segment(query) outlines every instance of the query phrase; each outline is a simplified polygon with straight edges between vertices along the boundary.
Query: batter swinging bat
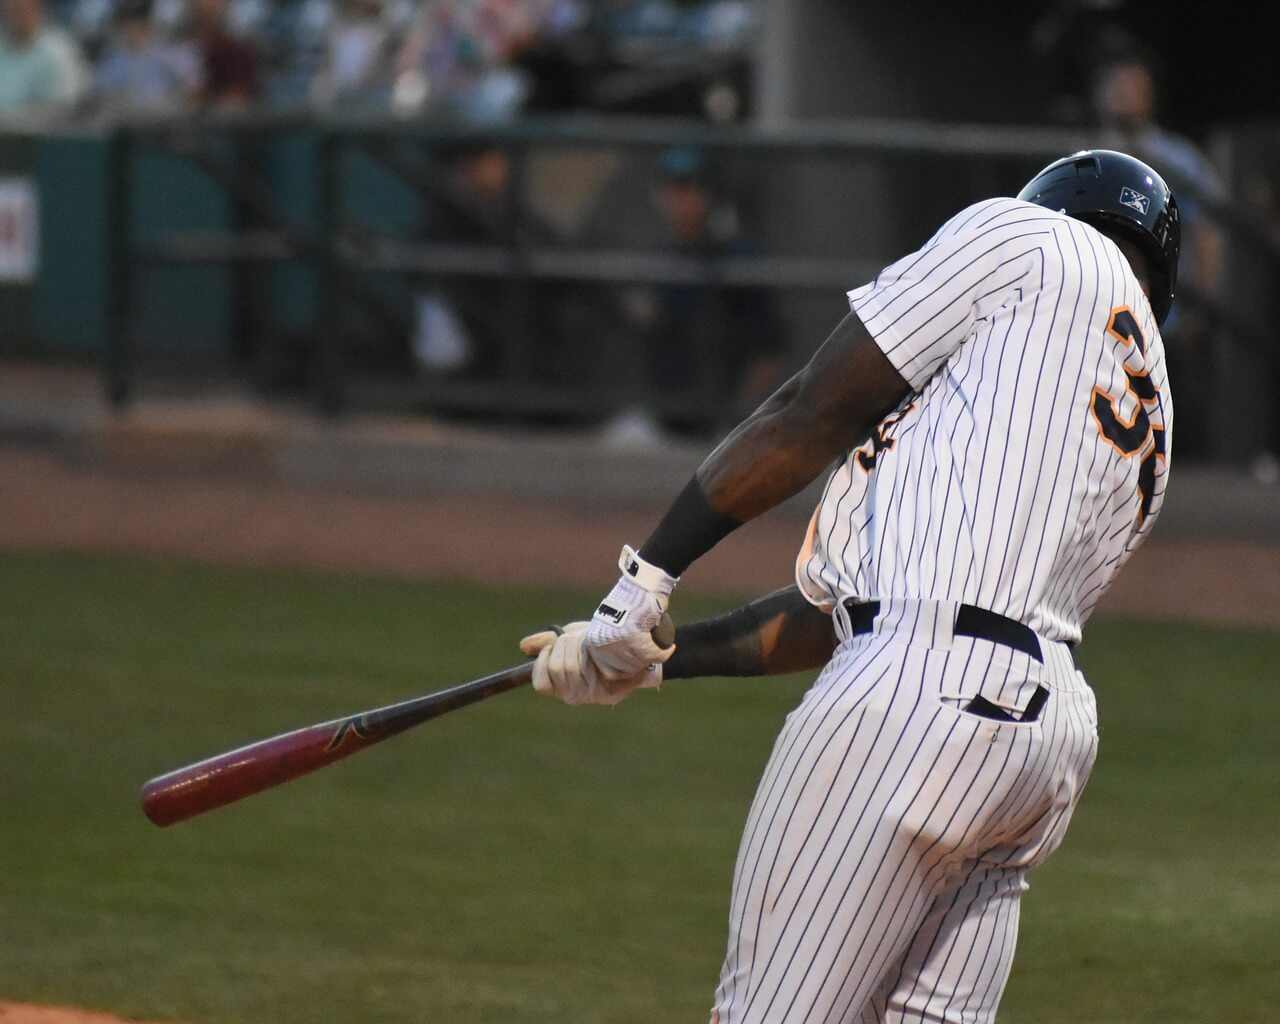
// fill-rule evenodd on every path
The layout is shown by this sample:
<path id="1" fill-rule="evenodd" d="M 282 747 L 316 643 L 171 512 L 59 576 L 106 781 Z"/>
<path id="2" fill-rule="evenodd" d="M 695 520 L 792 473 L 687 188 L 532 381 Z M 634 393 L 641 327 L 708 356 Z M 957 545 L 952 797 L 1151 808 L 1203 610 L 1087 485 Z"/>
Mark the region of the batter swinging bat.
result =
<path id="1" fill-rule="evenodd" d="M 156 826 L 168 826 L 306 775 L 431 719 L 531 682 L 533 666 L 532 661 L 438 692 L 275 736 L 173 771 L 150 780 L 143 786 L 141 799 L 144 813 Z M 651 633 L 659 647 L 668 648 L 674 640 L 674 625 L 666 615 Z"/>

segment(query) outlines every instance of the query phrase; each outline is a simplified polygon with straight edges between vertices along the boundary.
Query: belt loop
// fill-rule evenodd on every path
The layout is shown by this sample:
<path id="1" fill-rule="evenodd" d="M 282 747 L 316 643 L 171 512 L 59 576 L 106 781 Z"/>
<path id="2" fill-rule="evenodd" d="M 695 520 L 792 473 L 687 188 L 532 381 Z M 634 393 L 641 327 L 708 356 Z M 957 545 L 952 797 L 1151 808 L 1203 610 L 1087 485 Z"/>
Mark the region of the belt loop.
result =
<path id="1" fill-rule="evenodd" d="M 837 601 L 832 613 L 833 620 L 835 624 L 836 633 L 843 643 L 852 639 L 853 633 L 848 611 L 844 599 Z"/>

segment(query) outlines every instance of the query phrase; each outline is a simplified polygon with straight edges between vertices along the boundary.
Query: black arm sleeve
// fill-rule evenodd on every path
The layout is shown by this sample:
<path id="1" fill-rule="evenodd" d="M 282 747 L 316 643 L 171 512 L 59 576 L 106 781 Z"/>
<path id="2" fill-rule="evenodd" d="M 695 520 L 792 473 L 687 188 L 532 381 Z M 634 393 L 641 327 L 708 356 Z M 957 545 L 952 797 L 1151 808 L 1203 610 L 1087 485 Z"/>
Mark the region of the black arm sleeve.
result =
<path id="1" fill-rule="evenodd" d="M 676 628 L 676 651 L 663 667 L 663 678 L 692 678 L 708 676 L 758 676 L 764 674 L 764 662 L 759 630 L 763 617 L 755 605 L 747 605 L 720 616 Z"/>
<path id="2" fill-rule="evenodd" d="M 718 512 L 711 505 L 696 476 L 689 481 L 639 552 L 640 557 L 675 577 L 681 576 L 690 564 L 713 547 L 742 523 L 738 520 Z"/>
<path id="3" fill-rule="evenodd" d="M 664 679 L 710 676 L 757 676 L 793 670 L 820 663 L 828 657 L 836 641 L 829 617 L 806 602 L 794 586 L 775 592 L 720 616 L 678 627 L 675 636 L 676 650 L 663 667 Z M 766 651 L 765 632 L 771 634 Z"/>

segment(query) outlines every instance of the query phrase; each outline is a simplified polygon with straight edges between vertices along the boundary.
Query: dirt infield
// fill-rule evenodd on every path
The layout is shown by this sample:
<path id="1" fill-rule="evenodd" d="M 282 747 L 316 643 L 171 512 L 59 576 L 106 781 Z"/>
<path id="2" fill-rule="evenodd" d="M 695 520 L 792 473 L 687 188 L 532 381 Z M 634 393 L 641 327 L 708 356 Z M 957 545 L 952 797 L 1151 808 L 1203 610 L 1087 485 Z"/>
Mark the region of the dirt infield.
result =
<path id="1" fill-rule="evenodd" d="M 0 1024 L 142 1024 L 142 1022 L 129 1021 L 113 1015 L 66 1007 L 44 1006 L 8 1002 L 0 1000 Z"/>
<path id="2" fill-rule="evenodd" d="M 418 497 L 357 493 L 233 477 L 114 470 L 101 463 L 76 463 L 45 450 L 13 445 L 0 447 L 0 545 L 23 548 L 143 553 L 249 565 L 299 566 L 426 578 L 458 578 L 497 584 L 520 582 L 606 585 L 620 540 L 645 536 L 655 521 L 657 509 L 600 512 L 552 502 L 533 502 L 495 496 Z M 1280 627 L 1280 547 L 1255 542 L 1160 539 L 1157 531 L 1105 598 L 1099 613 Z M 744 593 L 786 585 L 803 526 L 795 517 L 775 514 L 750 525 L 691 570 L 686 586 L 709 592 Z"/>

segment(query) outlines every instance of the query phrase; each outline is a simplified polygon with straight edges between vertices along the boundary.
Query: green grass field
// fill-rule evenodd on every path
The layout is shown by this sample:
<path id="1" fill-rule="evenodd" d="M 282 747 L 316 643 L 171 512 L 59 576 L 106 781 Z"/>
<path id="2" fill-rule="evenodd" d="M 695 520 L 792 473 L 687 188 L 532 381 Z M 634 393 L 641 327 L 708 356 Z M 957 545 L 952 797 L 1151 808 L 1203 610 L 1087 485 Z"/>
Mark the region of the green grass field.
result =
<path id="1" fill-rule="evenodd" d="M 437 721 L 314 776 L 165 831 L 150 826 L 137 807 L 137 787 L 152 774 L 275 732 L 448 685 L 513 663 L 520 632 L 581 610 L 597 594 L 397 582 L 318 574 L 220 569 L 138 559 L 0 554 L 0 998 L 85 1005 L 143 1017 L 213 1022 L 704 1022 L 721 956 L 732 859 L 754 785 L 780 723 L 808 680 L 675 683 L 613 709 L 567 709 L 519 691 Z M 1064 848 L 1033 879 L 1024 904 L 1023 935 L 1002 1022 L 1275 1022 L 1280 1001 L 1280 746 L 1280 634 L 1099 621 L 1080 653 L 1098 693 L 1103 721 L 1100 761 Z M 709 608 L 683 594 L 678 610 L 686 615 Z"/>

